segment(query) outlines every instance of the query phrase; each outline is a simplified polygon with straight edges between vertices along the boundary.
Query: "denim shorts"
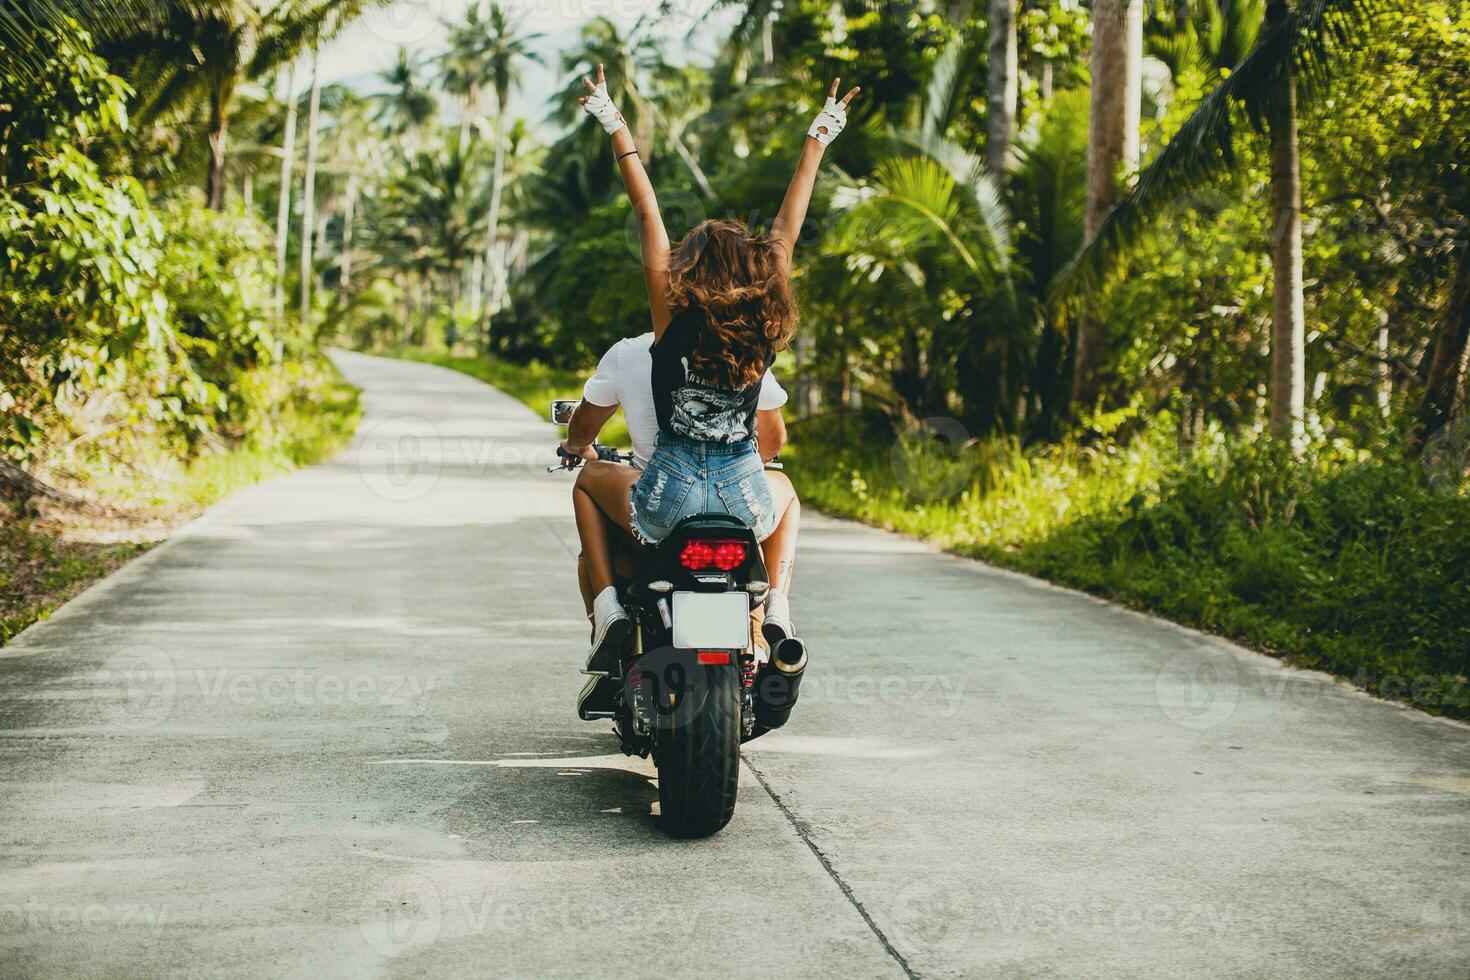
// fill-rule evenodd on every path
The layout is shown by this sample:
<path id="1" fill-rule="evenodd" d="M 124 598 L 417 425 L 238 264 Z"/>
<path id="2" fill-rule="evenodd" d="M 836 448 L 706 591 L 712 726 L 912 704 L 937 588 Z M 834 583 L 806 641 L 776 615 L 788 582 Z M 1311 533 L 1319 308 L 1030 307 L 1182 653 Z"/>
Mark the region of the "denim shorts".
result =
<path id="1" fill-rule="evenodd" d="M 758 541 L 765 539 L 775 527 L 774 503 L 754 439 L 734 444 L 709 443 L 660 432 L 656 449 L 632 492 L 632 522 L 634 534 L 646 543 L 656 543 L 668 536 L 680 521 L 695 514 L 729 514 L 751 528 Z"/>

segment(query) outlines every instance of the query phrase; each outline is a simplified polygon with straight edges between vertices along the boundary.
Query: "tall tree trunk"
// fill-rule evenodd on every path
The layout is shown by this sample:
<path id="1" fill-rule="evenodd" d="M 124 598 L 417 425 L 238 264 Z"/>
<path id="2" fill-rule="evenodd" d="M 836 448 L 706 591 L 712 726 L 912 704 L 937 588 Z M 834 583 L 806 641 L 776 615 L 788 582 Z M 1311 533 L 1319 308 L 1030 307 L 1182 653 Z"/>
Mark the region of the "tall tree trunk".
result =
<path id="1" fill-rule="evenodd" d="M 485 283 L 484 285 L 485 259 L 484 254 L 476 254 L 472 260 L 469 277 L 470 315 L 478 322 L 484 307 Z"/>
<path id="2" fill-rule="evenodd" d="M 1419 416 L 1419 424 L 1416 442 L 1420 443 L 1452 420 L 1463 401 L 1462 387 L 1465 383 L 1466 361 L 1470 354 L 1470 246 L 1461 246 L 1455 276 L 1437 332 Z"/>
<path id="3" fill-rule="evenodd" d="M 355 218 L 358 194 L 358 182 L 356 174 L 349 174 L 347 182 L 345 196 L 341 250 L 339 265 L 340 271 L 340 287 L 345 293 L 351 286 L 352 250 Z"/>
<path id="4" fill-rule="evenodd" d="M 1089 241 L 1117 199 L 1122 175 L 1138 169 L 1140 146 L 1142 43 L 1142 0 L 1096 0 L 1093 7 L 1094 26 L 1091 64 L 1092 84 L 1090 113 L 1087 208 L 1084 233 Z M 1098 371 L 1106 345 L 1106 328 L 1094 314 L 1087 314 L 1078 325 L 1074 356 L 1072 402 L 1089 408 L 1098 394 Z"/>
<path id="5" fill-rule="evenodd" d="M 227 90 L 217 89 L 210 97 L 210 127 L 208 135 L 210 159 L 206 183 L 207 208 L 218 211 L 223 209 L 227 187 L 226 171 L 228 125 L 227 103 L 229 96 Z"/>
<path id="6" fill-rule="evenodd" d="M 243 175 L 242 182 L 242 198 L 246 212 L 252 214 L 254 211 L 254 177 L 253 170 L 247 172 Z"/>
<path id="7" fill-rule="evenodd" d="M 287 108 L 282 143 L 282 156 L 276 224 L 276 265 L 275 306 L 276 318 L 278 322 L 284 319 L 285 294 L 285 273 L 289 234 L 290 200 L 294 164 L 295 134 L 297 122 L 297 103 L 294 91 L 296 66 L 293 60 L 288 73 L 287 88 Z"/>
<path id="8" fill-rule="evenodd" d="M 503 174 L 505 97 L 497 91 L 497 107 L 495 129 L 495 148 L 492 178 L 491 198 L 489 207 L 485 264 L 486 274 L 485 331 L 488 339 L 490 317 L 499 312 L 504 275 L 501 260 L 502 253 L 498 247 L 499 223 L 502 195 Z"/>
<path id="9" fill-rule="evenodd" d="M 794 343 L 794 350 L 797 367 L 796 390 L 796 413 L 799 418 L 811 418 L 820 412 L 821 391 L 815 374 L 816 343 L 811 329 L 797 331 Z"/>
<path id="10" fill-rule="evenodd" d="M 479 99 L 478 85 L 471 85 L 465 99 L 460 125 L 458 146 L 461 155 L 465 154 L 469 145 L 470 133 L 473 117 L 478 109 Z"/>
<path id="11" fill-rule="evenodd" d="M 762 76 L 766 78 L 774 78 L 775 52 L 774 25 L 776 17 L 776 12 L 773 8 L 767 15 L 762 25 L 761 43 L 762 57 Z"/>
<path id="12" fill-rule="evenodd" d="M 998 178 L 1003 175 L 1014 133 L 1018 96 L 1018 46 L 1016 20 L 1018 0 L 989 0 L 989 18 L 987 124 L 986 156 L 990 172 Z"/>
<path id="13" fill-rule="evenodd" d="M 665 119 L 664 122 L 671 142 L 677 154 L 685 165 L 702 193 L 709 199 L 714 200 L 715 192 L 705 173 L 683 139 L 682 132 L 674 128 L 671 121 Z"/>
<path id="14" fill-rule="evenodd" d="M 1272 231 L 1273 294 L 1271 424 L 1277 434 L 1297 444 L 1303 438 L 1305 406 L 1304 299 L 1301 207 L 1302 203 L 1295 79 L 1289 60 L 1284 70 L 1282 98 L 1269 119 L 1273 214 Z M 1268 28 L 1276 26 L 1287 16 L 1289 5 L 1287 0 L 1269 0 L 1266 15 Z"/>
<path id="15" fill-rule="evenodd" d="M 1376 351 L 1378 359 L 1375 369 L 1377 383 L 1377 404 L 1381 416 L 1386 420 L 1391 417 L 1391 411 L 1393 388 L 1393 374 L 1390 359 L 1390 337 L 1386 313 L 1382 313 L 1376 340 Z"/>
<path id="16" fill-rule="evenodd" d="M 969 0 L 948 0 L 947 7 L 947 18 L 950 22 L 958 24 L 963 22 L 968 18 L 969 10 Z"/>
<path id="17" fill-rule="evenodd" d="M 317 54 L 314 49 L 312 56 L 312 77 L 308 109 L 306 156 L 302 205 L 300 283 L 300 318 L 303 326 L 310 326 L 311 295 L 313 282 L 313 249 L 315 182 L 318 147 L 318 131 L 320 104 L 320 80 Z"/>

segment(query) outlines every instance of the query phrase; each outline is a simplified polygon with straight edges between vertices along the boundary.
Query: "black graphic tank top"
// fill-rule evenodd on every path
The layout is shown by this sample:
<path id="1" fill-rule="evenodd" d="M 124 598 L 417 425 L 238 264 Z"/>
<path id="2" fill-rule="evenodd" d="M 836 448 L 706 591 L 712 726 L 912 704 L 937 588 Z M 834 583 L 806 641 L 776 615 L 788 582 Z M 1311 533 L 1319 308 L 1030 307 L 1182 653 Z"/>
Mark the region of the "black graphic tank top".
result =
<path id="1" fill-rule="evenodd" d="M 701 441 L 716 443 L 738 443 L 754 437 L 754 423 L 761 381 L 735 390 L 717 387 L 695 375 L 691 367 L 691 357 L 700 340 L 704 319 L 702 310 L 690 308 L 678 313 L 652 348 L 652 386 L 655 409 L 660 431 Z M 767 351 L 762 368 L 762 376 L 773 359 L 774 351 Z"/>

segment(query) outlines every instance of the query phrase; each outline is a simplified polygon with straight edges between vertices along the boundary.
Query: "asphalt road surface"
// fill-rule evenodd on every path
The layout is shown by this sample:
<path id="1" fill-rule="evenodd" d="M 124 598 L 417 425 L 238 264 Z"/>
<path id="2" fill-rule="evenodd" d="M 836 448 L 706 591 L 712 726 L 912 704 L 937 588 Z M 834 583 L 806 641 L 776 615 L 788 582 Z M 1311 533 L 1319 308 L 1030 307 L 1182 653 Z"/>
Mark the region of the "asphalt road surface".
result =
<path id="1" fill-rule="evenodd" d="M 358 440 L 337 460 L 242 491 L 0 652 L 0 976 L 194 976 L 1267 977 L 1467 977 L 1470 962 L 1470 729 L 1372 700 L 1326 678 L 1112 606 L 848 523 L 810 517 L 802 537 L 794 609 L 814 656 L 792 724 L 748 747 L 735 820 L 713 840 L 670 841 L 659 830 L 651 764 L 622 757 L 606 722 L 582 723 L 573 714 L 586 635 L 572 571 L 576 545 L 565 476 L 545 474 L 557 432 L 508 396 L 439 367 L 342 354 L 339 363 L 366 394 Z"/>

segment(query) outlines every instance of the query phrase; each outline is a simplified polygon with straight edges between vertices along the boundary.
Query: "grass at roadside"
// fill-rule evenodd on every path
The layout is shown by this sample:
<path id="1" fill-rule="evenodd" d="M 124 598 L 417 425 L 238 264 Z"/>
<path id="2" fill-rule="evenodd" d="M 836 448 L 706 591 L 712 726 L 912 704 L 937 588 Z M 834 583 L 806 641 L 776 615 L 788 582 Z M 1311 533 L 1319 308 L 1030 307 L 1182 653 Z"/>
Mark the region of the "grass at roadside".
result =
<path id="1" fill-rule="evenodd" d="M 0 646 L 31 623 L 46 618 L 57 608 L 89 585 L 150 548 L 151 542 L 127 542 L 112 544 L 67 541 L 44 524 L 29 520 L 7 520 L 0 524 Z"/>
<path id="2" fill-rule="evenodd" d="M 0 505 L 0 647 L 31 623 L 45 618 L 86 587 L 152 547 L 172 527 L 238 489 L 281 472 L 320 461 L 346 444 L 355 429 L 360 412 L 357 391 L 334 372 L 298 391 L 232 446 L 200 456 L 171 472 L 114 467 L 86 481 L 86 468 L 74 472 L 71 489 L 102 506 L 86 513 L 49 508 L 40 516 L 24 515 L 14 505 Z"/>
<path id="3" fill-rule="evenodd" d="M 881 420 L 847 418 L 795 423 L 784 460 L 806 504 L 933 542 L 949 550 L 1083 590 L 1248 644 L 1292 663 L 1336 673 L 1377 696 L 1400 700 L 1432 713 L 1470 719 L 1470 501 L 1465 488 L 1408 462 L 1401 447 L 1389 443 L 1370 455 L 1321 446 L 1298 458 L 1268 440 L 1203 439 L 1186 452 L 1176 448 L 1168 419 L 1127 442 L 1023 448 L 1013 440 L 968 440 L 960 447 L 942 440 L 900 438 Z M 575 372 L 448 355 L 399 352 L 476 376 L 520 399 L 541 414 L 552 397 L 578 397 L 582 376 Z"/>
<path id="4" fill-rule="evenodd" d="M 1357 455 L 1322 446 L 1297 458 L 1270 440 L 1205 439 L 1188 451 L 1177 450 L 1167 424 L 1123 444 L 1063 445 L 1028 450 L 1009 440 L 976 440 L 958 452 L 936 442 L 900 440 L 878 425 L 842 443 L 825 423 L 796 425 L 787 467 L 805 500 L 821 509 L 936 542 L 949 550 L 1080 589 L 1236 640 L 1295 664 L 1341 675 L 1369 692 L 1436 713 L 1470 718 L 1470 501 L 1462 489 L 1431 479 L 1395 445 Z"/>

